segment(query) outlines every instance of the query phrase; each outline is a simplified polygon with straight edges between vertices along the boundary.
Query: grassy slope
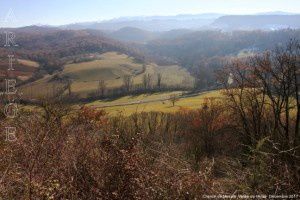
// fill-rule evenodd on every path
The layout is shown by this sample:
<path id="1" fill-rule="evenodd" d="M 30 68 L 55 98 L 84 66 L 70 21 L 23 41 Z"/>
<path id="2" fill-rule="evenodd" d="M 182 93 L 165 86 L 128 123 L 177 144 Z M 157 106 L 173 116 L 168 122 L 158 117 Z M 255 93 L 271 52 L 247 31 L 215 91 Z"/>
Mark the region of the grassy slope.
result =
<path id="1" fill-rule="evenodd" d="M 30 78 L 39 67 L 39 64 L 36 62 L 29 60 L 22 59 L 18 59 L 18 61 L 17 59 L 18 65 L 25 66 L 25 67 L 26 68 L 22 67 L 24 71 L 23 73 L 19 74 L 18 78 L 21 80 L 26 80 Z"/>
<path id="2" fill-rule="evenodd" d="M 123 54 L 119 54 L 115 52 L 110 52 L 101 55 L 100 59 L 92 61 L 66 65 L 61 73 L 70 77 L 74 80 L 73 81 L 71 88 L 73 92 L 81 96 L 85 96 L 97 89 L 99 80 L 105 80 L 108 88 L 112 88 L 121 87 L 123 83 L 121 78 L 125 75 L 133 75 L 134 84 L 141 84 L 144 74 L 147 73 L 152 75 L 155 83 L 155 74 L 160 73 L 162 74 L 162 84 L 169 85 L 181 85 L 183 84 L 191 86 L 193 79 L 187 71 L 177 66 L 158 66 L 154 64 L 150 64 L 146 66 L 146 71 L 141 74 L 143 67 L 143 63 L 137 63 L 134 59 Z M 31 94 L 28 96 L 39 96 L 46 95 L 52 91 L 52 88 L 56 86 L 49 81 L 53 76 L 47 76 L 42 79 L 35 82 L 22 89 L 24 94 Z"/>
<path id="3" fill-rule="evenodd" d="M 17 59 L 13 61 L 13 65 L 14 71 L 10 71 L 10 75 L 13 77 L 16 77 L 21 80 L 26 80 L 30 78 L 38 68 L 39 66 L 39 64 L 35 62 L 30 60 L 21 59 Z M 8 63 L 8 58 L 6 59 L 0 60 L 0 78 L 1 76 L 5 76 L 7 75 Z"/>
<path id="4" fill-rule="evenodd" d="M 141 74 L 143 68 L 143 64 L 139 63 L 135 63 L 133 59 L 125 55 L 121 55 L 114 52 L 102 54 L 102 59 L 89 62 L 85 62 L 76 64 L 66 65 L 63 73 L 75 79 L 74 83 L 72 85 L 72 91 L 76 93 L 87 93 L 93 91 L 97 89 L 98 81 L 102 79 L 105 80 L 108 88 L 112 88 L 121 87 L 123 83 L 122 77 L 125 75 L 134 75 L 134 84 L 142 84 L 143 75 L 146 73 L 151 74 L 154 78 L 156 73 L 161 73 L 163 77 L 163 84 L 170 85 L 176 85 L 181 84 L 185 80 L 191 80 L 190 75 L 183 69 L 178 66 L 158 66 L 153 64 L 147 65 L 145 73 Z"/>
<path id="5" fill-rule="evenodd" d="M 29 60 L 22 59 L 18 59 L 18 63 L 19 63 L 26 66 L 36 68 L 40 67 L 39 66 L 39 64 L 37 62 Z"/>
<path id="6" fill-rule="evenodd" d="M 182 98 L 177 102 L 173 108 L 171 101 L 165 100 L 173 93 L 179 94 L 180 92 L 157 93 L 152 95 L 148 95 L 130 96 L 125 97 L 111 101 L 97 101 L 87 104 L 87 106 L 91 106 L 99 109 L 103 109 L 111 115 L 115 115 L 121 113 L 125 115 L 129 115 L 138 112 L 149 112 L 153 111 L 160 112 L 175 112 L 181 110 L 189 110 L 194 109 L 201 108 L 205 98 L 221 98 L 220 91 L 210 91 L 212 92 L 203 93 L 195 96 Z M 148 100 L 156 100 L 148 103 L 137 103 Z M 136 103 L 132 105 L 122 105 L 122 103 L 127 103 L 132 102 Z M 120 104 L 120 106 L 116 106 L 116 104 Z M 111 106 L 107 107 L 103 108 L 103 106 Z"/>
<path id="7" fill-rule="evenodd" d="M 180 96 L 184 92 L 167 92 L 151 94 L 146 94 L 134 96 L 128 96 L 120 98 L 113 100 L 101 100 L 92 102 L 84 105 L 97 109 L 101 110 L 105 110 L 110 116 L 115 116 L 121 114 L 127 116 L 137 112 L 160 112 L 171 113 L 182 110 L 192 110 L 200 108 L 203 104 L 206 98 L 222 98 L 221 91 L 213 91 L 201 93 L 195 96 L 187 97 L 180 98 L 178 102 L 177 101 L 173 108 L 171 101 L 165 99 L 167 99 L 173 94 Z M 20 107 L 26 111 L 33 111 L 41 112 L 40 108 L 37 106 L 28 106 L 22 106 Z M 75 109 L 79 109 L 80 105 L 74 105 L 73 108 Z M 147 103 L 138 103 L 144 101 L 152 101 Z M 121 105 L 124 104 L 129 104 L 134 103 L 133 105 Z M 116 106 L 117 103 L 121 106 Z"/>

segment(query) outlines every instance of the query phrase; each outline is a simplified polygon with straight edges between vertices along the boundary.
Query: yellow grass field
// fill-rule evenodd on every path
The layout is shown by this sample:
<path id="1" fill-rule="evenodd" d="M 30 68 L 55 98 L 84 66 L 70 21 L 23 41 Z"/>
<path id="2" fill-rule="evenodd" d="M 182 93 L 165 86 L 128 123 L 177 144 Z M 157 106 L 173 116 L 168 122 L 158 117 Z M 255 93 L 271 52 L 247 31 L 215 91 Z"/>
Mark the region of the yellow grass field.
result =
<path id="1" fill-rule="evenodd" d="M 31 67 L 38 68 L 39 66 L 39 64 L 37 62 L 29 60 L 22 59 L 18 59 L 18 63 L 26 66 Z"/>
<path id="2" fill-rule="evenodd" d="M 21 59 L 17 59 L 13 62 L 13 66 L 14 70 L 9 72 L 10 76 L 16 77 L 20 80 L 24 81 L 27 80 L 33 76 L 34 72 L 38 70 L 39 66 L 40 65 L 36 62 L 29 60 Z M 1 60 L 0 63 L 0 77 L 4 77 L 7 76 L 7 75 L 8 61 Z"/>
<path id="3" fill-rule="evenodd" d="M 109 52 L 101 55 L 97 60 L 66 65 L 62 72 L 58 72 L 57 74 L 70 77 L 72 80 L 71 88 L 72 92 L 80 96 L 85 97 L 90 93 L 97 90 L 99 80 L 104 80 L 108 88 L 117 88 L 122 86 L 123 82 L 123 78 L 125 75 L 129 75 L 133 76 L 133 85 L 141 84 L 143 79 L 144 74 L 151 74 L 153 85 L 156 81 L 156 76 L 159 72 L 162 76 L 162 84 L 170 86 L 181 85 L 192 86 L 193 82 L 193 77 L 184 69 L 176 65 L 170 66 L 159 66 L 155 64 L 147 64 L 144 69 L 144 64 L 138 63 L 132 58 L 126 55 L 115 52 Z M 27 95 L 32 97 L 33 96 L 39 97 L 44 95 L 45 96 L 49 95 L 55 86 L 56 83 L 51 82 L 51 79 L 56 75 L 49 75 L 41 79 L 22 88 L 22 92 Z"/>
<path id="4" fill-rule="evenodd" d="M 213 91 L 209 92 L 205 92 L 194 96 L 180 98 L 173 108 L 172 103 L 168 99 L 172 94 L 181 95 L 183 92 L 176 92 L 158 93 L 150 95 L 146 95 L 130 96 L 125 97 L 111 101 L 96 101 L 85 105 L 90 106 L 97 109 L 101 109 L 105 110 L 108 114 L 113 116 L 118 114 L 122 114 L 127 116 L 132 114 L 136 112 L 165 112 L 170 113 L 182 110 L 191 110 L 201 108 L 205 99 L 208 98 L 217 98 L 215 99 L 222 98 L 221 91 Z"/>

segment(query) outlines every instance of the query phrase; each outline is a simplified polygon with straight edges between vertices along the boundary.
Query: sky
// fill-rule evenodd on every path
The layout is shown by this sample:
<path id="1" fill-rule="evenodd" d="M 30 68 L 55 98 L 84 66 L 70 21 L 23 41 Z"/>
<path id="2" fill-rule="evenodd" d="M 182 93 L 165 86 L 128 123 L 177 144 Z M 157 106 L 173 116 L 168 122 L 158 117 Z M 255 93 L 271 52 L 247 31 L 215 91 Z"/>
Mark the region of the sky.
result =
<path id="1" fill-rule="evenodd" d="M 0 27 L 14 27 L 40 24 L 45 25 L 60 25 L 79 22 L 84 22 L 106 20 L 120 17 L 135 16 L 147 16 L 189 14 L 214 13 L 231 14 L 252 14 L 261 12 L 280 11 L 300 13 L 300 0 L 146 0 L 61 0 L 0 0 Z M 14 16 L 9 23 L 5 21 L 7 15 Z"/>

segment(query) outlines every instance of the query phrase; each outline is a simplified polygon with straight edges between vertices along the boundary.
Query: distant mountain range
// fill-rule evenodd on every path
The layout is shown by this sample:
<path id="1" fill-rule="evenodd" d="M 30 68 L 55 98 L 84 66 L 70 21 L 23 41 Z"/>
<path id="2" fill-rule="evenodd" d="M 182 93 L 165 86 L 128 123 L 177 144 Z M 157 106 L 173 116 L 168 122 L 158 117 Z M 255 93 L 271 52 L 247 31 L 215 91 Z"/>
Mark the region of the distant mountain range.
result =
<path id="1" fill-rule="evenodd" d="M 73 24 L 62 26 L 60 28 L 76 30 L 83 29 L 93 29 L 110 31 L 114 31 L 127 27 L 132 27 L 145 30 L 148 31 L 156 32 L 167 31 L 175 29 L 198 29 L 202 27 L 206 26 L 214 22 L 215 19 L 205 19 L 201 18 L 191 19 L 170 19 L 168 18 L 164 19 L 159 19 L 143 20 L 139 20 L 129 19 L 126 21 L 114 20 L 102 22 L 88 23 L 83 23 Z"/>
<path id="2" fill-rule="evenodd" d="M 192 30 L 188 29 L 176 29 L 168 31 L 160 32 L 155 32 L 147 31 L 142 29 L 131 27 L 126 27 L 116 31 L 108 32 L 105 33 L 107 37 L 109 37 L 120 41 L 127 42 L 131 42 L 140 43 L 144 44 L 150 41 L 160 39 L 168 40 L 177 38 L 186 34 L 193 32 Z"/>
<path id="3" fill-rule="evenodd" d="M 224 14 L 210 13 L 205 13 L 207 14 L 189 15 L 165 16 L 159 16 L 123 17 L 115 19 L 104 21 L 98 22 L 94 22 L 78 23 L 61 26 L 61 28 L 77 30 L 80 29 L 94 29 L 110 31 L 114 31 L 128 27 L 131 27 L 141 29 L 148 31 L 155 32 L 167 31 L 175 29 L 198 29 L 204 26 L 206 26 L 214 22 L 218 18 L 225 15 Z"/>
<path id="4" fill-rule="evenodd" d="M 217 19 L 210 25 L 213 27 L 218 29 L 227 30 L 252 30 L 256 29 L 267 30 L 274 30 L 290 28 L 294 29 L 299 28 L 300 28 L 300 15 L 245 15 L 233 15 L 231 16 L 224 16 Z"/>
<path id="5" fill-rule="evenodd" d="M 213 29 L 219 29 L 228 31 L 235 30 L 253 30 L 257 29 L 268 30 L 274 30 L 286 28 L 300 28 L 300 14 L 290 13 L 278 11 L 273 12 L 268 12 L 251 15 L 231 15 L 212 13 L 193 15 L 162 16 L 136 17 L 125 17 L 104 21 L 96 22 L 76 23 L 62 26 L 59 28 L 76 30 L 83 29 L 95 29 L 110 32 L 130 27 L 152 32 L 159 32 L 168 31 L 176 29 L 206 30 Z"/>
<path id="6" fill-rule="evenodd" d="M 258 13 L 255 15 L 297 15 L 297 13 L 293 13 L 280 11 L 274 11 L 270 12 L 266 12 Z"/>

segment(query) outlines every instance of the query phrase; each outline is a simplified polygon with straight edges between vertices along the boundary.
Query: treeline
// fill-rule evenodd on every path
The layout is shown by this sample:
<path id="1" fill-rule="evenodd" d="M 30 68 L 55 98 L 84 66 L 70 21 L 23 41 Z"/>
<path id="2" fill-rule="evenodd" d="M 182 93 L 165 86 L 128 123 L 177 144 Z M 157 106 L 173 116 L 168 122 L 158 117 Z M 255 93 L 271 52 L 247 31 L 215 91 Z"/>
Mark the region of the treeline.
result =
<path id="1" fill-rule="evenodd" d="M 266 50 L 275 48 L 278 45 L 283 45 L 287 43 L 291 37 L 300 40 L 300 30 L 286 29 L 287 30 L 269 31 L 235 31 L 231 32 L 213 31 L 200 31 L 191 33 L 172 39 L 155 40 L 147 44 L 148 53 L 162 57 L 168 57 L 188 68 L 197 65 L 201 64 L 200 60 L 214 57 L 235 56 L 242 50 L 248 50 L 254 52 L 261 52 Z"/>
<path id="2" fill-rule="evenodd" d="M 52 77 L 48 82 L 47 88 L 44 88 L 48 91 L 39 96 L 35 94 L 30 85 L 28 86 L 28 90 L 22 98 L 22 103 L 26 105 L 29 104 L 35 105 L 39 105 L 46 99 L 60 99 L 67 103 L 76 103 L 89 102 L 102 99 L 113 99 L 131 95 L 151 94 L 161 92 L 184 91 L 190 91 L 191 93 L 195 92 L 199 90 L 194 87 L 191 80 L 183 80 L 181 84 L 174 85 L 167 84 L 163 81 L 164 77 L 161 73 L 152 74 L 146 73 L 143 69 L 144 74 L 142 77 L 142 83 L 134 83 L 134 75 L 126 75 L 122 77 L 122 82 L 121 86 L 112 88 L 108 85 L 107 81 L 103 80 L 97 81 L 97 87 L 90 92 L 85 95 L 81 95 L 73 91 L 72 84 L 73 84 L 73 80 L 67 76 L 57 74 Z M 216 89 L 215 87 L 210 89 Z"/>
<path id="3" fill-rule="evenodd" d="M 151 41 L 142 48 L 143 51 L 147 52 L 147 55 L 158 62 L 167 63 L 176 63 L 188 69 L 194 76 L 199 83 L 199 88 L 209 86 L 216 82 L 214 74 L 216 70 L 218 70 L 233 58 L 245 53 L 245 56 L 262 52 L 288 43 L 290 38 L 294 38 L 300 40 L 300 30 L 286 29 L 287 30 L 269 31 L 234 31 L 230 32 L 214 31 L 200 31 L 186 34 L 176 38 Z"/>
<path id="4" fill-rule="evenodd" d="M 160 73 L 152 74 L 144 73 L 141 84 L 134 84 L 133 77 L 132 75 L 127 75 L 123 76 L 122 81 L 122 86 L 118 88 L 109 88 L 104 80 L 99 80 L 97 89 L 93 92 L 89 94 L 87 99 L 84 99 L 84 101 L 90 101 L 100 99 L 112 98 L 116 98 L 129 95 L 136 95 L 154 93 L 158 92 L 177 91 L 182 91 L 193 90 L 192 86 L 184 83 L 176 85 L 167 85 L 163 83 L 163 75 Z"/>

